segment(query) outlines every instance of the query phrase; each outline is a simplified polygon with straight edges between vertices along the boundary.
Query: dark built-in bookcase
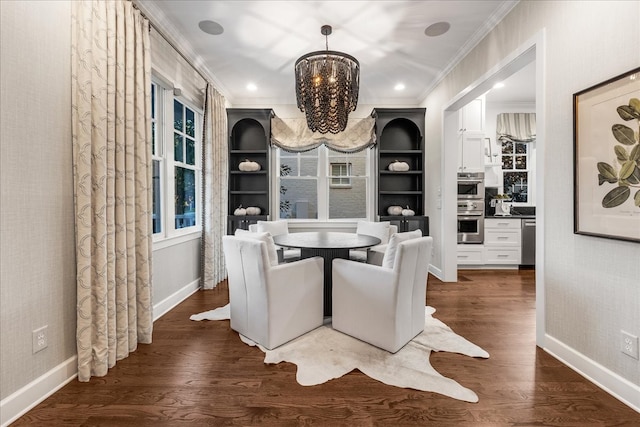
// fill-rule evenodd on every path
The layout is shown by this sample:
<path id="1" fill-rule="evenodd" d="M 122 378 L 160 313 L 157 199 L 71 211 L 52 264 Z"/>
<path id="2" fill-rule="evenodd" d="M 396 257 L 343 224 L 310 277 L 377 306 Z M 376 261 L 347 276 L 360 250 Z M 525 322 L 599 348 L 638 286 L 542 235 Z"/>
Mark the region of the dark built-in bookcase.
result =
<path id="1" fill-rule="evenodd" d="M 381 221 L 392 221 L 399 226 L 399 231 L 405 231 L 420 228 L 424 235 L 428 235 L 428 218 L 424 217 L 424 137 L 425 115 L 426 109 L 422 108 L 401 109 L 393 108 L 373 109 L 372 116 L 376 121 L 376 133 L 378 144 L 378 153 L 377 164 L 378 168 L 377 185 L 377 213 Z M 415 213 L 415 217 L 404 220 L 400 217 L 389 215 L 387 209 L 391 206 L 410 207 Z M 407 172 L 391 171 L 387 167 L 396 160 L 407 163 L 410 168 Z"/>
<path id="2" fill-rule="evenodd" d="M 233 108 L 227 109 L 229 138 L 229 182 L 228 205 L 228 234 L 233 234 L 237 228 L 247 229 L 249 225 L 261 220 L 268 219 L 270 202 L 269 191 L 269 147 L 271 118 L 273 114 L 272 109 L 238 109 Z M 262 210 L 260 215 L 244 216 L 235 216 L 234 212 L 240 205 L 244 208 L 251 207 L 258 207 Z M 239 164 L 245 160 L 249 160 L 260 164 L 260 171 L 239 171 Z"/>

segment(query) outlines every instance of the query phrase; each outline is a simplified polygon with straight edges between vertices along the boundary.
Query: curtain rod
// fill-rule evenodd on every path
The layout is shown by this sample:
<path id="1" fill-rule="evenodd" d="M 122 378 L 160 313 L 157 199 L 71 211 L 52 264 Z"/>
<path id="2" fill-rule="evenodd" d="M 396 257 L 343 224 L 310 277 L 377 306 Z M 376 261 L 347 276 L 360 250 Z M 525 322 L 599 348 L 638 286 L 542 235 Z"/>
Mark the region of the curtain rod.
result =
<path id="1" fill-rule="evenodd" d="M 210 84 L 209 79 L 193 64 L 191 60 L 184 55 L 173 43 L 170 39 L 166 37 L 164 33 L 160 30 L 158 26 L 154 24 L 152 20 L 145 14 L 133 0 L 127 0 L 130 1 L 134 8 L 139 11 L 142 16 L 149 21 L 149 29 L 153 28 L 174 50 L 175 52 L 179 54 L 196 73 L 204 80 L 206 84 Z"/>

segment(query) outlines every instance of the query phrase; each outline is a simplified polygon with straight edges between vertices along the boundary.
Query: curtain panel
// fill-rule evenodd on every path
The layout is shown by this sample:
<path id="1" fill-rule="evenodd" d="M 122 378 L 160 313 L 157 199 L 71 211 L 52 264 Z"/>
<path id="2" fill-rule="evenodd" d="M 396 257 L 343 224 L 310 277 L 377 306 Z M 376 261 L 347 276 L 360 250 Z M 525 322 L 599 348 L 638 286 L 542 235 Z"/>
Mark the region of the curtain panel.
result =
<path id="1" fill-rule="evenodd" d="M 271 120 L 271 144 L 290 152 L 303 152 L 312 150 L 323 144 L 333 151 L 348 153 L 358 152 L 375 145 L 375 119 L 370 117 L 361 119 L 349 119 L 346 130 L 337 134 L 322 134 L 318 132 L 312 132 L 308 126 L 305 118 L 284 119 L 273 116 Z"/>
<path id="2" fill-rule="evenodd" d="M 151 76 L 149 45 L 149 24 L 129 1 L 97 0 L 72 1 L 72 129 L 77 278 L 77 331 L 78 375 L 79 381 L 89 381 L 91 376 L 102 376 L 119 361 L 137 349 L 137 343 L 150 343 L 152 339 L 151 257 L 152 251 L 152 232 L 151 217 L 152 205 L 150 96 Z"/>
<path id="3" fill-rule="evenodd" d="M 536 117 L 535 113 L 502 113 L 497 116 L 496 132 L 498 140 L 502 140 L 522 142 L 530 142 L 536 140 Z"/>
<path id="4" fill-rule="evenodd" d="M 224 97 L 210 84 L 206 87 L 203 130 L 203 186 L 204 190 L 201 276 L 202 288 L 207 289 L 212 289 L 221 281 L 226 278 L 226 271 L 222 248 L 222 238 L 226 233 L 228 189 L 228 159 L 227 142 L 228 138 L 227 117 Z"/>

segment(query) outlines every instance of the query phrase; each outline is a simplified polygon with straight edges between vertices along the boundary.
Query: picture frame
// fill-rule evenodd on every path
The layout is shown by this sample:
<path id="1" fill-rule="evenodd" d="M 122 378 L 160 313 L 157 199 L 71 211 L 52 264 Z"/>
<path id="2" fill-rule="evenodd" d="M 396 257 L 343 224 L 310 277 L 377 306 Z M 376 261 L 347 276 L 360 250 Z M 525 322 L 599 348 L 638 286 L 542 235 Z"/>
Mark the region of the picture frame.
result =
<path id="1" fill-rule="evenodd" d="M 640 67 L 573 94 L 574 168 L 574 233 L 579 234 L 635 242 L 640 242 Z"/>

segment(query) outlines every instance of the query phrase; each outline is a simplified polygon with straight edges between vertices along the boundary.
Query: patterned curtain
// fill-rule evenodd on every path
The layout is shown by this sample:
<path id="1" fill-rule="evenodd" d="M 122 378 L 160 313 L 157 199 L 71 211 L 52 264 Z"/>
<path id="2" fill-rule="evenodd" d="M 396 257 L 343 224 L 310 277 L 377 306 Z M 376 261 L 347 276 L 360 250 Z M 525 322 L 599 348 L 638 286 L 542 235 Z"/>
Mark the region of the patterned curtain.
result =
<path id="1" fill-rule="evenodd" d="M 120 360 L 136 349 L 138 343 L 151 343 L 152 337 L 151 261 L 152 245 L 151 213 L 152 209 L 151 158 L 149 23 L 132 6 L 131 2 L 118 0 L 78 0 L 72 2 L 72 121 L 77 272 L 77 331 L 78 375 L 79 381 L 89 381 L 91 376 L 102 376 Z"/>
<path id="2" fill-rule="evenodd" d="M 323 144 L 333 151 L 348 153 L 358 152 L 375 145 L 375 119 L 370 117 L 359 119 L 349 119 L 346 130 L 337 134 L 313 132 L 309 129 L 306 119 L 283 119 L 274 116 L 271 120 L 271 144 L 290 152 L 303 152 L 312 150 Z"/>
<path id="3" fill-rule="evenodd" d="M 227 277 L 222 249 L 222 236 L 226 234 L 228 175 L 228 156 L 227 142 L 228 138 L 227 119 L 224 97 L 208 83 L 206 92 L 205 107 L 203 158 L 204 217 L 203 224 L 202 249 L 202 288 L 207 289 L 212 289 L 221 281 Z"/>

